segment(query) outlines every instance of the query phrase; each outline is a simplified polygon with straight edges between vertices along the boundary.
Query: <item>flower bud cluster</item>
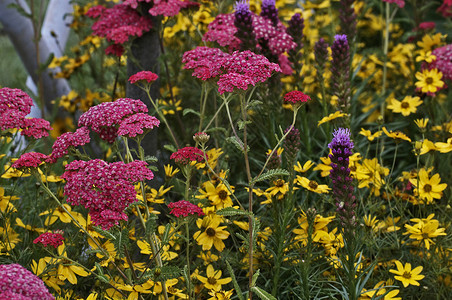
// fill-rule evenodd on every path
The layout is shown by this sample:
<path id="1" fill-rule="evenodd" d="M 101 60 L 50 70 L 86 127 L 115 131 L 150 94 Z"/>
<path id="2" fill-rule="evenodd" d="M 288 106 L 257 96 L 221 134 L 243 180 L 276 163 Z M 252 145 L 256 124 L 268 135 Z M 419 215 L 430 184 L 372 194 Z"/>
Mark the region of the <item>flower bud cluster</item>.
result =
<path id="1" fill-rule="evenodd" d="M 64 133 L 57 138 L 54 143 L 52 147 L 52 152 L 46 162 L 55 163 L 59 157 L 60 158 L 67 154 L 68 154 L 68 148 L 73 147 L 82 146 L 90 142 L 89 129 L 86 127 L 82 127 L 73 132 L 68 132 Z"/>
<path id="2" fill-rule="evenodd" d="M 58 232 L 53 233 L 51 232 L 47 232 L 42 234 L 33 241 L 34 245 L 35 244 L 41 243 L 45 248 L 49 245 L 54 247 L 55 248 L 63 244 L 64 238 L 61 233 L 56 233 Z"/>
<path id="3" fill-rule="evenodd" d="M 95 160 L 85 161 L 76 160 L 66 165 L 66 170 L 61 177 L 67 181 L 64 189 L 64 193 L 67 197 L 67 202 L 73 205 L 81 205 L 88 209 L 94 224 L 102 227 L 105 231 L 117 224 L 119 220 L 127 220 L 127 215 L 123 212 L 130 204 L 136 201 L 136 191 L 133 184 L 146 179 L 151 180 L 154 174 L 146 168 L 147 163 L 143 161 L 134 161 L 126 164 L 121 162 L 108 163 L 99 159 L 93 159 Z"/>
<path id="4" fill-rule="evenodd" d="M 18 264 L 10 264 L 6 265 L 0 265 L 0 299 L 21 300 L 21 299 L 34 300 L 54 300 L 55 298 L 50 294 L 42 280 L 27 269 Z"/>
<path id="5" fill-rule="evenodd" d="M 332 77 L 331 75 L 333 93 L 338 97 L 338 101 L 340 108 L 347 112 L 350 105 L 351 96 L 350 77 L 350 51 L 348 41 L 346 35 L 336 35 L 332 47 L 331 45 L 332 55 L 332 63 L 331 67 Z"/>
<path id="6" fill-rule="evenodd" d="M 284 153 L 287 160 L 292 165 L 295 161 L 299 151 L 300 151 L 301 141 L 300 134 L 299 130 L 291 126 L 284 131 L 284 134 L 288 133 L 284 141 Z"/>
<path id="7" fill-rule="evenodd" d="M 168 204 L 168 206 L 171 210 L 170 213 L 171 214 L 177 217 L 186 217 L 190 215 L 194 215 L 203 216 L 204 214 L 203 210 L 199 207 L 194 204 L 190 203 L 190 202 L 185 200 L 181 200 L 173 203 Z"/>
<path id="8" fill-rule="evenodd" d="M 261 13 L 260 15 L 264 18 L 269 20 L 272 22 L 273 26 L 277 26 L 279 22 L 278 13 L 278 11 L 275 6 L 275 0 L 263 0 L 262 3 L 261 9 Z"/>

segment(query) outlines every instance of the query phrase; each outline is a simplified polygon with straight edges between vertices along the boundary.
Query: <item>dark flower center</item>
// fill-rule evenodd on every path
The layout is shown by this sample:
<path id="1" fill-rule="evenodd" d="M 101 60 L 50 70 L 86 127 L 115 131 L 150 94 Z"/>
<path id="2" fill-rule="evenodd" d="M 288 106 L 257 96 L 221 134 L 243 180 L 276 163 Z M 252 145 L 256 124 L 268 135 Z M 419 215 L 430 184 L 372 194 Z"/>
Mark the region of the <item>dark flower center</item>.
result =
<path id="1" fill-rule="evenodd" d="M 309 187 L 315 190 L 315 188 L 316 190 L 318 186 L 317 182 L 314 181 L 310 181 L 309 183 Z"/>
<path id="2" fill-rule="evenodd" d="M 227 191 L 223 190 L 220 190 L 218 193 L 218 195 L 221 200 L 225 200 L 228 196 L 228 195 Z"/>
<path id="3" fill-rule="evenodd" d="M 217 282 L 217 280 L 213 277 L 208 277 L 207 282 L 212 285 L 215 285 Z"/>
<path id="4" fill-rule="evenodd" d="M 410 272 L 406 272 L 406 270 L 402 276 L 405 278 L 410 279 L 412 277 Z"/>
<path id="5" fill-rule="evenodd" d="M 430 184 L 426 184 L 425 186 L 424 184 L 424 192 L 428 193 L 432 190 L 432 186 Z"/>
<path id="6" fill-rule="evenodd" d="M 278 179 L 275 184 L 276 187 L 280 188 L 284 186 L 284 180 L 280 179 Z"/>
<path id="7" fill-rule="evenodd" d="M 210 227 L 208 228 L 207 228 L 206 232 L 208 236 L 213 237 L 217 234 L 216 233 L 215 229 L 214 229 Z"/>
<path id="8" fill-rule="evenodd" d="M 430 85 L 431 84 L 434 82 L 432 77 L 427 77 L 425 81 L 426 83 Z"/>
<path id="9" fill-rule="evenodd" d="M 402 102 L 401 105 L 401 107 L 405 109 L 410 107 L 410 106 L 408 102 Z"/>

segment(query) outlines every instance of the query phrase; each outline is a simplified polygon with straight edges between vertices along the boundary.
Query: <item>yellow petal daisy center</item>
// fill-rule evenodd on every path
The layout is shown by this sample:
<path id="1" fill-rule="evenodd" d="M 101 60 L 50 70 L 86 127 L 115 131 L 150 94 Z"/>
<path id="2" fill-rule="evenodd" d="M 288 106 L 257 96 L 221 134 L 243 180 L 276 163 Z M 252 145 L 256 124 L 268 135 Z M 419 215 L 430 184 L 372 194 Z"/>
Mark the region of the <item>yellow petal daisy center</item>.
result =
<path id="1" fill-rule="evenodd" d="M 219 198 L 222 200 L 223 200 L 227 199 L 228 195 L 227 191 L 224 190 L 220 190 L 218 193 Z"/>
<path id="2" fill-rule="evenodd" d="M 411 272 L 408 272 L 406 270 L 402 276 L 407 279 L 410 279 L 411 277 Z"/>
<path id="3" fill-rule="evenodd" d="M 402 102 L 401 105 L 401 107 L 405 109 L 410 107 L 410 106 L 408 102 Z"/>
<path id="4" fill-rule="evenodd" d="M 424 192 L 428 193 L 429 192 L 432 190 L 432 186 L 429 184 L 425 184 L 423 190 L 424 188 Z"/>
<path id="5" fill-rule="evenodd" d="M 212 285 L 215 285 L 217 282 L 216 278 L 212 277 L 208 277 L 207 282 Z"/>
<path id="6" fill-rule="evenodd" d="M 318 186 L 317 182 L 313 181 L 310 181 L 309 183 L 309 187 L 313 189 L 317 189 Z"/>
<path id="7" fill-rule="evenodd" d="M 425 80 L 426 83 L 428 84 L 432 84 L 434 81 L 432 77 L 427 77 Z"/>

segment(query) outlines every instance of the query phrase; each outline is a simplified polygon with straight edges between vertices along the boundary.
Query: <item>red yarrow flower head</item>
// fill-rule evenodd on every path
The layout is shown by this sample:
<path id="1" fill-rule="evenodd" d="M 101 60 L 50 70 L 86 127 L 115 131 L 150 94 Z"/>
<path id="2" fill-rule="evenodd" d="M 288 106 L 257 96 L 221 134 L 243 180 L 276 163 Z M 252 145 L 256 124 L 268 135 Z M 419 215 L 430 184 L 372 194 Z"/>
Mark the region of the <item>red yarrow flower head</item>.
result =
<path id="1" fill-rule="evenodd" d="M 26 168 L 36 168 L 48 158 L 48 156 L 44 154 L 36 152 L 28 152 L 30 153 L 25 153 L 20 156 L 12 165 L 12 167 L 17 169 Z"/>
<path id="2" fill-rule="evenodd" d="M 293 109 L 297 109 L 307 102 L 311 100 L 310 96 L 307 95 L 300 91 L 293 91 L 286 93 L 284 97 L 284 104 L 291 104 Z"/>
<path id="3" fill-rule="evenodd" d="M 85 126 L 98 133 L 102 139 L 112 144 L 118 135 L 118 127 L 120 127 L 123 120 L 135 114 L 149 112 L 146 106 L 142 101 L 128 98 L 122 98 L 112 102 L 105 102 L 92 107 L 79 118 L 78 126 L 82 127 Z M 135 133 L 138 130 L 134 129 Z"/>
<path id="4" fill-rule="evenodd" d="M 437 12 L 441 13 L 443 16 L 443 17 L 447 18 L 452 16 L 452 0 L 443 0 L 442 6 L 438 7 Z"/>
<path id="5" fill-rule="evenodd" d="M 141 71 L 137 73 L 131 76 L 130 75 L 129 82 L 132 84 L 134 84 L 138 82 L 144 82 L 142 83 L 148 82 L 146 83 L 151 83 L 157 80 L 158 79 L 158 75 L 150 71 Z"/>
<path id="6" fill-rule="evenodd" d="M 185 200 L 181 200 L 176 202 L 168 204 L 168 207 L 171 209 L 170 214 L 171 214 L 177 217 L 186 217 L 190 215 L 196 215 L 201 216 L 205 215 L 201 208 Z"/>
<path id="7" fill-rule="evenodd" d="M 34 300 L 54 300 L 55 298 L 50 294 L 42 280 L 30 271 L 18 264 L 6 264 L 4 265 L 0 265 L 0 299 L 4 299 L 19 300 L 23 299 Z M 8 298 L 5 296 L 11 296 Z"/>
<path id="8" fill-rule="evenodd" d="M 121 220 L 127 220 L 127 215 L 123 212 L 130 204 L 137 201 L 134 183 L 145 180 L 149 180 L 153 179 L 153 173 L 146 167 L 147 163 L 143 161 L 134 161 L 126 164 L 121 162 L 108 163 L 99 159 L 93 159 L 95 160 L 85 161 L 76 160 L 65 166 L 66 170 L 61 177 L 67 182 L 64 188 L 64 193 L 67 197 L 67 202 L 73 205 L 81 205 L 88 209 L 93 222 L 96 226 L 100 226 L 105 230 L 109 229 Z"/>
<path id="9" fill-rule="evenodd" d="M 60 232 L 56 232 L 52 233 L 51 232 L 47 232 L 42 234 L 32 242 L 35 244 L 41 243 L 45 248 L 49 245 L 54 247 L 55 248 L 63 244 L 64 238 Z"/>
<path id="10" fill-rule="evenodd" d="M 240 89 L 244 91 L 246 91 L 247 90 L 249 85 L 255 86 L 255 83 L 250 76 L 236 73 L 232 72 L 233 73 L 224 74 L 220 75 L 220 77 L 217 83 L 218 85 L 218 91 L 221 95 L 225 93 L 226 92 L 233 92 L 238 90 L 236 89 Z"/>
<path id="11" fill-rule="evenodd" d="M 160 122 L 157 118 L 144 113 L 137 113 L 125 118 L 120 122 L 119 127 L 117 132 L 118 136 L 126 136 L 132 138 L 146 133 L 150 130 L 154 128 L 159 126 Z"/>
<path id="12" fill-rule="evenodd" d="M 62 157 L 67 154 L 70 147 L 82 146 L 90 142 L 89 129 L 86 127 L 82 127 L 73 132 L 68 132 L 64 133 L 56 139 L 52 147 L 52 152 L 49 156 L 46 162 L 55 163 L 57 159 Z"/>
<path id="13" fill-rule="evenodd" d="M 171 154 L 170 159 L 172 159 L 177 163 L 185 166 L 191 164 L 192 162 L 197 163 L 203 162 L 204 160 L 204 152 L 201 150 L 195 147 L 184 147 Z"/>
<path id="14" fill-rule="evenodd" d="M 400 8 L 403 8 L 405 5 L 405 0 L 381 0 L 384 2 L 393 3 L 397 4 Z"/>
<path id="15" fill-rule="evenodd" d="M 48 136 L 50 134 L 47 132 L 53 129 L 50 125 L 49 121 L 39 118 L 25 118 L 24 121 L 21 133 L 21 135 L 23 135 L 37 139 Z"/>
<path id="16" fill-rule="evenodd" d="M 444 46 L 437 48 L 432 51 L 432 55 L 436 56 L 436 59 L 430 63 L 426 66 L 428 70 L 437 69 L 443 74 L 443 79 L 446 80 L 451 80 L 452 82 L 452 44 L 449 44 Z M 423 66 L 424 70 L 425 66 Z"/>

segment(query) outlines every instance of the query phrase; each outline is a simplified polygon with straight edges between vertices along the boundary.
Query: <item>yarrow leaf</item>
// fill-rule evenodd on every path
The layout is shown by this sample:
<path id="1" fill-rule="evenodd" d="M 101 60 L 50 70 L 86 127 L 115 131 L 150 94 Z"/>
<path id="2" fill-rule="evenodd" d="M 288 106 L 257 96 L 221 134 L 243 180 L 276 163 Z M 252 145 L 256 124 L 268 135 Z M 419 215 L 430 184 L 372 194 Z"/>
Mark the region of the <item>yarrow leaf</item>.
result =
<path id="1" fill-rule="evenodd" d="M 227 269 L 231 277 L 234 288 L 239 299 L 240 300 L 245 300 L 243 296 L 243 293 L 238 283 L 233 270 L 229 262 L 226 260 Z"/>
<path id="2" fill-rule="evenodd" d="M 183 116 L 185 116 L 185 115 L 190 113 L 194 114 L 199 117 L 200 115 L 200 113 L 190 108 L 187 108 L 183 110 Z"/>
<path id="3" fill-rule="evenodd" d="M 231 207 L 228 207 L 221 209 L 216 212 L 217 215 L 228 216 L 245 215 L 250 215 L 250 212 L 238 209 Z"/>
<path id="4" fill-rule="evenodd" d="M 252 179 L 251 184 L 254 184 L 261 181 L 269 180 L 275 177 L 282 176 L 288 176 L 289 174 L 290 173 L 286 170 L 277 168 L 279 169 L 272 169 Z"/>

